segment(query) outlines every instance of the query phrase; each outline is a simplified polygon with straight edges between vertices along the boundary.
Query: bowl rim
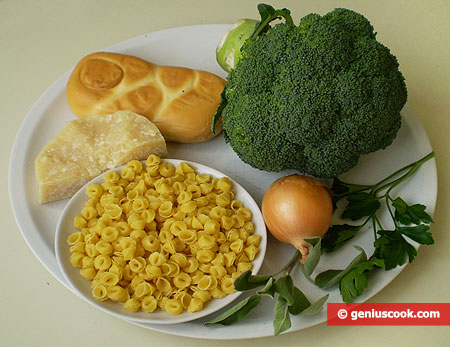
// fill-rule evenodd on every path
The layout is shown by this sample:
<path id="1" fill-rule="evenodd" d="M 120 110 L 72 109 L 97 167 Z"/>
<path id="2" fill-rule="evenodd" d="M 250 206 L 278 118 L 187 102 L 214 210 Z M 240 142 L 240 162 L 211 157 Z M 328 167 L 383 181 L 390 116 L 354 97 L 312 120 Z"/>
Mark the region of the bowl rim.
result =
<path id="1" fill-rule="evenodd" d="M 73 230 L 64 232 L 63 228 L 74 211 L 73 206 L 85 196 L 86 187 L 92 184 L 102 182 L 105 175 L 112 171 L 119 172 L 127 164 L 105 171 L 88 182 L 72 196 L 64 208 L 59 218 L 56 229 L 55 240 L 55 253 L 58 266 L 64 278 L 67 282 L 71 290 L 85 301 L 102 311 L 122 319 L 125 319 L 140 323 L 163 324 L 175 324 L 193 321 L 215 313 L 221 310 L 236 300 L 244 292 L 236 292 L 219 299 L 213 299 L 208 302 L 208 307 L 193 313 L 186 311 L 178 315 L 173 316 L 162 310 L 158 310 L 160 315 L 166 316 L 168 319 L 160 319 L 150 318 L 156 313 L 146 313 L 142 311 L 134 312 L 127 311 L 118 303 L 110 300 L 104 301 L 98 301 L 81 289 L 74 280 L 72 276 L 79 276 L 77 279 L 81 281 L 92 282 L 82 278 L 79 274 L 79 269 L 72 266 L 68 260 L 70 253 L 70 247 L 67 243 L 67 236 L 77 229 L 72 226 Z M 161 162 L 166 162 L 177 166 L 184 161 L 195 169 L 196 173 L 208 173 L 215 177 L 228 177 L 232 183 L 234 192 L 239 196 L 242 202 L 242 194 L 247 199 L 243 206 L 252 210 L 252 222 L 259 228 L 256 234 L 261 235 L 261 239 L 257 256 L 252 262 L 253 266 L 252 273 L 258 273 L 263 263 L 267 247 L 267 229 L 259 206 L 251 195 L 237 182 L 233 179 L 219 171 L 208 166 L 191 161 L 179 159 L 161 158 Z M 217 303 L 211 306 L 212 301 Z M 70 226 L 72 224 L 73 216 L 70 222 Z M 140 162 L 145 163 L 145 159 Z M 147 315 L 148 317 L 141 317 Z"/>

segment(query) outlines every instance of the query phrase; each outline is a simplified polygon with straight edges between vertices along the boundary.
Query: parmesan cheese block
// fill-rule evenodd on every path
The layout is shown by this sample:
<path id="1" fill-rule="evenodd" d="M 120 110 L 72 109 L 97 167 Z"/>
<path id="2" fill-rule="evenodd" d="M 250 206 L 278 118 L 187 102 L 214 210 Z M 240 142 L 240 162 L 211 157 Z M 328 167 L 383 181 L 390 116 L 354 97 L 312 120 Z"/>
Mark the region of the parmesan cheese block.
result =
<path id="1" fill-rule="evenodd" d="M 163 157 L 166 153 L 166 143 L 158 128 L 145 117 L 130 111 L 119 111 L 112 114 L 93 116 L 86 119 L 70 121 L 42 150 L 35 161 L 35 170 L 39 203 L 46 203 L 70 197 L 92 179 L 105 171 L 124 164 L 133 159 L 141 160 L 145 159 L 152 153 Z"/>

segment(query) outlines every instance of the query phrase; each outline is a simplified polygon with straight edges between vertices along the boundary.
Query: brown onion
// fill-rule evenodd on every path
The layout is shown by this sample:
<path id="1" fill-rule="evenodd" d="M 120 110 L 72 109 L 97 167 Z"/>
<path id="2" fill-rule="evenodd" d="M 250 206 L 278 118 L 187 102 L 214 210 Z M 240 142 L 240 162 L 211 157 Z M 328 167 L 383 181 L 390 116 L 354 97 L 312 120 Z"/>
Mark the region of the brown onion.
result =
<path id="1" fill-rule="evenodd" d="M 271 185 L 264 195 L 262 203 L 262 211 L 263 217 L 268 228 L 272 235 L 278 240 L 282 242 L 291 244 L 301 252 L 302 256 L 302 262 L 304 262 L 308 254 L 309 248 L 305 238 L 322 237 L 327 231 L 330 226 L 333 213 L 333 209 L 331 197 L 326 185 L 320 181 L 309 177 L 294 174 L 280 178 Z"/>

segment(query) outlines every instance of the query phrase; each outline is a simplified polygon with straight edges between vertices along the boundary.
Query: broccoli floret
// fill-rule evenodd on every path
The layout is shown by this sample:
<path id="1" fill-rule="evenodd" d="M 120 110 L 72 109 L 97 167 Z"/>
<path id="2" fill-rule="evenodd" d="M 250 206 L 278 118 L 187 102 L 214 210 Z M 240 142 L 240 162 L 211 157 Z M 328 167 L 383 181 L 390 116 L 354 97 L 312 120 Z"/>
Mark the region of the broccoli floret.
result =
<path id="1" fill-rule="evenodd" d="M 225 107 L 221 110 L 225 139 L 243 161 L 254 167 L 267 171 L 294 169 L 318 177 L 334 177 L 354 167 L 362 155 L 385 148 L 392 143 L 401 124 L 400 112 L 408 97 L 403 75 L 399 72 L 397 59 L 390 53 L 389 49 L 376 40 L 373 27 L 364 16 L 348 9 L 336 9 L 325 15 L 311 14 L 302 18 L 298 26 L 286 22 L 275 25 L 261 35 L 253 36 L 245 42 L 241 50 L 243 55 L 228 76 L 228 83 L 224 92 Z"/>

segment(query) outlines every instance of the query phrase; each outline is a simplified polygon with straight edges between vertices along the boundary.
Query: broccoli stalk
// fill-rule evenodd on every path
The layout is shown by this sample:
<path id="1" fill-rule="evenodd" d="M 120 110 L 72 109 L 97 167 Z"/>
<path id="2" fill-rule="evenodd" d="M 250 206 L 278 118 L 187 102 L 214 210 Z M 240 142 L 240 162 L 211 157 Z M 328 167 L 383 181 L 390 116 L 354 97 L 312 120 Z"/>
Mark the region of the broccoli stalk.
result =
<path id="1" fill-rule="evenodd" d="M 231 71 L 239 60 L 241 56 L 240 50 L 243 44 L 252 34 L 258 21 L 253 19 L 241 19 L 234 24 L 232 28 L 225 33 L 218 45 L 216 49 L 216 59 L 220 66 L 227 72 Z"/>
<path id="2" fill-rule="evenodd" d="M 269 29 L 269 23 L 276 19 L 285 18 L 287 23 L 293 23 L 289 10 L 285 9 L 277 10 L 270 6 L 265 4 L 259 4 L 258 8 L 262 18 L 261 21 L 245 18 L 238 21 L 223 36 L 216 49 L 216 59 L 219 64 L 226 72 L 230 72 L 238 62 L 241 56 L 241 47 L 248 38 L 260 35 Z"/>

